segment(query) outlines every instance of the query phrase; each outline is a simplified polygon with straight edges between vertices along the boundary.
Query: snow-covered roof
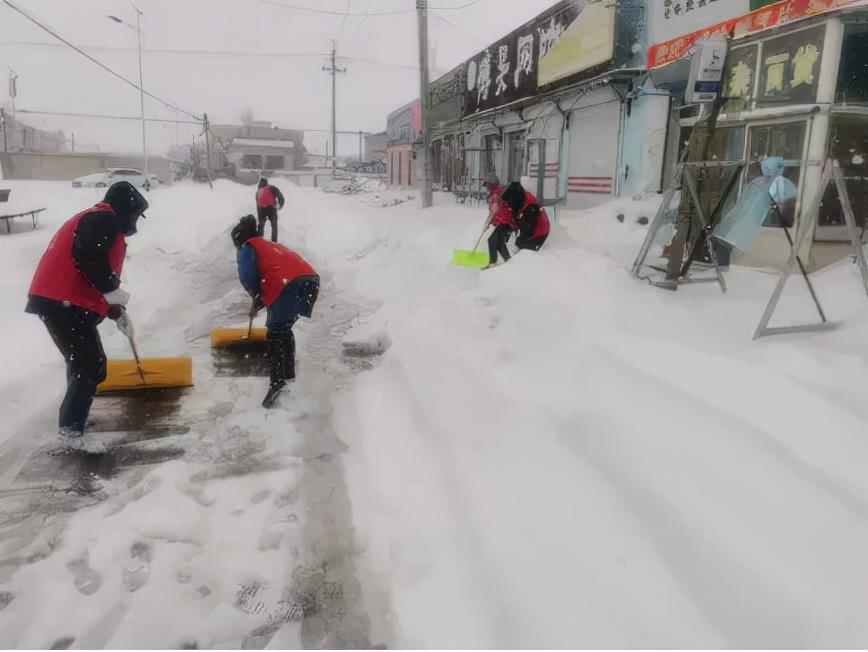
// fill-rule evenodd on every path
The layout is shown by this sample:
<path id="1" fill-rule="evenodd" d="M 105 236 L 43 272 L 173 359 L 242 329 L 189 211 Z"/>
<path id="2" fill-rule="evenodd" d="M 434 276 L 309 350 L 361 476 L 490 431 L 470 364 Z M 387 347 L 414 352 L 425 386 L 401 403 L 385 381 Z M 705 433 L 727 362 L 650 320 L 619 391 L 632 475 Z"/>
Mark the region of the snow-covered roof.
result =
<path id="1" fill-rule="evenodd" d="M 294 141 L 286 140 L 272 140 L 260 139 L 234 138 L 231 143 L 230 147 L 257 147 L 281 149 L 293 149 L 295 144 Z"/>

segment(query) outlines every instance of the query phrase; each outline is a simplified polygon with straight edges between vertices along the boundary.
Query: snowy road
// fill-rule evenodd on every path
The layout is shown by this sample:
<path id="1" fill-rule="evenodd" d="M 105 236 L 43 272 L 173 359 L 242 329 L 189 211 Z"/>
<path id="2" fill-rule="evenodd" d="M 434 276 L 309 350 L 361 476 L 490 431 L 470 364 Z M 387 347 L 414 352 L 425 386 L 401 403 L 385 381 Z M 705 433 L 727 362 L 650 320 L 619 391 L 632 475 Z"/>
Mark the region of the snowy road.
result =
<path id="1" fill-rule="evenodd" d="M 141 321 L 146 334 L 171 315 L 189 313 L 189 296 L 197 299 L 200 317 L 182 322 L 194 361 L 197 385 L 189 390 L 97 397 L 92 415 L 95 430 L 131 430 L 108 454 L 97 458 L 56 454 L 50 435 L 53 407 L 40 412 L 0 444 L 0 643 L 9 647 L 239 646 L 370 647 L 368 624 L 355 567 L 359 552 L 353 541 L 351 507 L 341 459 L 346 447 L 331 424 L 331 398 L 347 387 L 352 376 L 372 363 L 342 356 L 342 337 L 368 309 L 367 305 L 334 286 L 325 263 L 299 245 L 323 274 L 314 328 L 298 324 L 299 379 L 282 405 L 266 414 L 258 405 L 268 380 L 260 377 L 230 377 L 231 368 L 218 369 L 205 336 L 211 325 L 243 320 L 246 301 L 238 287 L 231 244 L 222 232 L 195 257 L 166 249 L 130 255 L 141 264 L 146 256 L 154 287 L 176 286 L 170 300 L 162 301 L 158 312 Z M 165 626 L 155 630 L 149 626 L 158 615 Z M 63 605 L 64 614 L 55 614 L 51 604 Z"/>
<path id="2" fill-rule="evenodd" d="M 283 406 L 265 414 L 260 408 L 265 379 L 227 375 L 234 367 L 211 356 L 206 336 L 213 325 L 242 325 L 247 301 L 237 285 L 227 229 L 250 205 L 249 189 L 220 182 L 214 191 L 188 184 L 154 193 L 154 209 L 131 246 L 125 277 L 145 355 L 193 354 L 195 387 L 159 407 L 130 403 L 122 414 L 146 415 L 155 429 L 100 467 L 68 466 L 45 454 L 62 385 L 62 369 L 47 337 L 19 307 L 49 229 L 0 239 L 0 338 L 13 344 L 2 349 L 0 391 L 6 402 L 0 439 L 0 647 L 141 647 L 328 647 L 385 645 L 392 647 L 849 648 L 868 642 L 868 498 L 867 307 L 855 267 L 845 261 L 813 277 L 827 312 L 842 328 L 824 334 L 750 341 L 751 334 L 776 279 L 766 272 L 733 267 L 727 274 L 728 294 L 706 284 L 663 293 L 632 279 L 627 271 L 646 231 L 635 219 L 652 211 L 657 200 L 613 203 L 594 211 L 561 214 L 551 239 L 537 256 L 522 252 L 507 265 L 483 272 L 449 267 L 450 250 L 476 241 L 480 210 L 456 206 L 441 196 L 434 210 L 423 212 L 394 194 L 345 197 L 289 187 L 282 233 L 322 271 L 325 284 L 313 318 L 298 325 L 299 379 Z M 793 282 L 780 304 L 779 323 L 811 320 L 812 304 L 803 287 Z M 88 199 L 67 188 L 40 188 L 54 198 L 46 222 L 56 225 Z M 104 332 L 109 353 L 127 356 L 123 339 L 108 326 Z"/>

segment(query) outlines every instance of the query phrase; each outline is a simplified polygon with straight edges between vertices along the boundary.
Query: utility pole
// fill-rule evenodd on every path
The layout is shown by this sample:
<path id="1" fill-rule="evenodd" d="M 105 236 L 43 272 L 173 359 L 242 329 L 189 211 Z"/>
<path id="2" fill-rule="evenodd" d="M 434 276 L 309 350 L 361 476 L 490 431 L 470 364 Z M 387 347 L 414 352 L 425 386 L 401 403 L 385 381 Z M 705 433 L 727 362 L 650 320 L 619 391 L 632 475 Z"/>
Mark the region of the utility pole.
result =
<path id="1" fill-rule="evenodd" d="M 359 134 L 359 164 L 361 165 L 363 162 L 363 133 L 360 129 Z"/>
<path id="2" fill-rule="evenodd" d="M 111 15 L 106 16 L 111 20 L 123 25 L 131 29 L 135 29 L 137 37 L 138 49 L 139 82 L 140 98 L 140 104 L 142 135 L 143 172 L 144 180 L 144 187 L 147 191 L 150 187 L 150 183 L 148 177 L 148 158 L 146 144 L 146 125 L 143 80 L 142 51 L 141 17 L 143 16 L 142 11 L 130 0 L 129 1 L 130 5 L 136 13 L 136 23 L 135 28 L 131 25 L 117 16 Z"/>
<path id="3" fill-rule="evenodd" d="M 206 167 L 209 185 L 210 188 L 213 189 L 211 162 L 210 124 L 207 113 L 203 114 L 204 124 L 204 131 L 206 147 L 205 157 L 206 161 Z"/>
<path id="4" fill-rule="evenodd" d="M 10 98 L 12 114 L 13 118 L 15 115 L 15 103 L 17 95 L 17 84 L 18 74 L 9 66 L 7 66 L 9 71 L 8 86 L 8 93 Z"/>
<path id="5" fill-rule="evenodd" d="M 0 108 L 0 126 L 3 130 L 3 151 L 6 152 L 8 151 L 7 133 L 6 122 L 6 117 L 4 109 Z"/>
<path id="6" fill-rule="evenodd" d="M 148 158 L 146 146 L 146 127 L 143 81 L 142 52 L 142 41 L 140 23 L 142 12 L 130 1 L 131 5 L 136 12 L 136 28 L 138 44 L 139 85 L 140 89 L 140 102 L 142 129 L 142 137 L 143 159 L 144 187 L 147 191 L 150 187 L 150 182 L 148 176 Z"/>
<path id="7" fill-rule="evenodd" d="M 427 11 L 428 5 L 427 0 L 417 0 L 418 29 L 419 39 L 420 96 L 421 119 L 420 124 L 423 148 L 422 208 L 431 207 L 433 202 L 432 181 L 432 168 L 430 152 L 430 133 L 429 114 L 430 106 L 429 83 L 428 50 L 428 16 Z"/>
<path id="8" fill-rule="evenodd" d="M 330 72 L 332 79 L 332 123 L 331 127 L 332 135 L 332 148 L 333 152 L 332 161 L 332 177 L 336 176 L 337 137 L 336 128 L 336 77 L 337 73 L 342 73 L 346 72 L 346 68 L 339 69 L 336 64 L 336 52 L 337 42 L 332 39 L 332 47 L 330 60 L 331 64 L 330 67 L 323 67 L 324 71 Z"/>

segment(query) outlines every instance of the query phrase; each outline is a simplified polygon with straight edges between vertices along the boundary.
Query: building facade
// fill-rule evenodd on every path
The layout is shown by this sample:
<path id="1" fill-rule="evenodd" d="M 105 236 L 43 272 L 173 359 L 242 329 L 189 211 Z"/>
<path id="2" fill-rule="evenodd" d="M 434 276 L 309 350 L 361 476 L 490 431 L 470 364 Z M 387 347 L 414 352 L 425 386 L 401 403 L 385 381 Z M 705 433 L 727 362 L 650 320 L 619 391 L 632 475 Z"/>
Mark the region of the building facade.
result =
<path id="1" fill-rule="evenodd" d="M 63 131 L 46 131 L 25 124 L 4 110 L 0 109 L 0 150 L 7 152 L 20 152 L 54 154 L 64 152 L 66 148 L 66 139 Z"/>
<path id="2" fill-rule="evenodd" d="M 712 141 L 712 159 L 745 165 L 736 189 L 737 194 L 761 174 L 760 162 L 769 155 L 783 158 L 786 178 L 797 193 L 796 220 L 817 197 L 823 164 L 829 156 L 839 161 L 845 173 L 848 193 L 858 219 L 865 219 L 868 203 L 868 0 L 783 0 L 766 4 L 751 12 L 651 46 L 648 55 L 649 72 L 660 88 L 669 88 L 673 98 L 667 158 L 670 178 L 693 129 L 706 118 L 709 106 L 680 104 L 687 73 L 684 58 L 694 43 L 709 36 L 732 35 L 724 76 L 723 91 L 728 100 L 722 109 Z M 802 252 L 816 266 L 847 256 L 849 238 L 835 190 L 828 188 L 822 198 L 818 224 L 808 251 Z M 782 230 L 769 223 L 737 262 L 760 266 L 781 266 L 790 251 Z M 690 151 L 687 157 L 696 158 L 698 153 Z"/>
<path id="3" fill-rule="evenodd" d="M 573 209 L 593 206 L 620 194 L 659 190 L 662 168 L 662 143 L 665 130 L 667 99 L 643 93 L 645 10 L 643 1 L 623 0 L 619 3 L 594 0 L 575 2 L 567 0 L 557 4 L 488 47 L 467 62 L 463 114 L 468 192 L 478 194 L 486 182 L 522 181 L 547 204 L 564 204 Z M 648 131 L 656 134 L 657 141 L 646 143 Z"/>
<path id="4" fill-rule="evenodd" d="M 366 135 L 364 139 L 364 161 L 371 163 L 384 163 L 386 158 L 386 151 L 388 140 L 386 131 L 380 132 Z"/>
<path id="5" fill-rule="evenodd" d="M 418 138 L 420 127 L 420 103 L 417 99 L 392 112 L 387 119 L 387 128 L 386 167 L 387 181 L 390 185 L 403 186 L 412 186 L 417 179 L 414 151 L 414 144 Z"/>
<path id="6" fill-rule="evenodd" d="M 253 122 L 245 125 L 215 125 L 211 127 L 211 160 L 213 169 L 231 168 L 241 172 L 257 173 L 296 170 L 305 164 L 306 154 L 303 131 L 283 129 L 274 126 L 269 122 Z"/>

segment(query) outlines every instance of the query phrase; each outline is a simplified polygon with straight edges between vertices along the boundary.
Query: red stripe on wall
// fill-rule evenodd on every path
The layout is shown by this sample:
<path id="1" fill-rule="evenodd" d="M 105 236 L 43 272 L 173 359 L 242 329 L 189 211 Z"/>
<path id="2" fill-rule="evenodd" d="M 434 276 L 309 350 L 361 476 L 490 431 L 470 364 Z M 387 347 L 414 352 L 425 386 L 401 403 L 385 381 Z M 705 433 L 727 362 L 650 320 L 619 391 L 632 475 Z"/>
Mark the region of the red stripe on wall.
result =
<path id="1" fill-rule="evenodd" d="M 566 185 L 575 186 L 582 186 L 586 188 L 611 188 L 613 184 L 609 183 L 592 183 L 585 181 L 571 181 Z"/>

